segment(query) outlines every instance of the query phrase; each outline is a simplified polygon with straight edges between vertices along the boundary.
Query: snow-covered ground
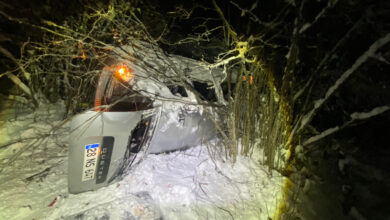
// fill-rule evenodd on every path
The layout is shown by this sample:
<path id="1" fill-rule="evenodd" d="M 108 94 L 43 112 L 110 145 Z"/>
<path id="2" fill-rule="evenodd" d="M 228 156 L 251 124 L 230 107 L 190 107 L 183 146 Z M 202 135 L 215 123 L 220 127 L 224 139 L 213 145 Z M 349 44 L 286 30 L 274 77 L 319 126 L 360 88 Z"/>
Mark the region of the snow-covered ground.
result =
<path id="1" fill-rule="evenodd" d="M 273 216 L 283 193 L 284 178 L 277 173 L 269 173 L 267 168 L 261 164 L 260 152 L 255 153 L 251 158 L 239 156 L 235 164 L 222 158 L 212 150 L 222 148 L 217 144 L 209 149 L 204 145 L 166 154 L 148 154 L 141 163 L 129 170 L 122 180 L 99 190 L 76 194 L 69 194 L 67 187 L 67 152 L 68 124 L 62 122 L 64 110 L 63 104 L 59 103 L 55 105 L 42 104 L 40 108 L 34 111 L 27 105 L 16 105 L 3 111 L 0 118 L 0 219 L 233 219 L 266 219 Z"/>

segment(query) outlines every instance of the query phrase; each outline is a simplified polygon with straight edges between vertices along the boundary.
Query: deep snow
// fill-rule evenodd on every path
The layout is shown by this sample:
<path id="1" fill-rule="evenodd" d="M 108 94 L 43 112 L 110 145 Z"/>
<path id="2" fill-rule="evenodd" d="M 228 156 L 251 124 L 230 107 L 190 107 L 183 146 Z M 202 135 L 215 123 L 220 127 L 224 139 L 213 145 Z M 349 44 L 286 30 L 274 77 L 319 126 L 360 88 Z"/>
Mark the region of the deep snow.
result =
<path id="1" fill-rule="evenodd" d="M 273 216 L 283 193 L 283 184 L 286 179 L 275 172 L 269 173 L 267 168 L 263 166 L 260 159 L 261 152 L 256 152 L 251 158 L 239 156 L 235 164 L 217 154 L 222 145 L 215 139 L 208 147 L 204 145 L 166 154 L 151 154 L 144 157 L 143 161 L 129 170 L 122 180 L 99 190 L 76 194 L 69 194 L 67 188 L 67 152 L 68 124 L 62 121 L 64 110 L 63 104 L 59 103 L 55 105 L 43 104 L 35 112 L 26 104 L 17 104 L 1 113 L 0 146 L 0 219 L 233 219 L 266 219 Z"/>

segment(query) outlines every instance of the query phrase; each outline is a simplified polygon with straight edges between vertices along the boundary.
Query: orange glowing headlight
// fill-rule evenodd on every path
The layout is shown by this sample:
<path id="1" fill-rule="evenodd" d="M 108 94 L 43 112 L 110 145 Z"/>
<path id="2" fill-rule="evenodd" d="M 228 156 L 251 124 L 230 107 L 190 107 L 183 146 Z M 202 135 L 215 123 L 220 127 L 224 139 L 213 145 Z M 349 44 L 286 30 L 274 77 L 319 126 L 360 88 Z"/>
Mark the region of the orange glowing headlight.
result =
<path id="1" fill-rule="evenodd" d="M 115 71 L 115 74 L 117 78 L 125 82 L 127 82 L 131 79 L 133 74 L 132 73 L 131 69 L 125 66 L 121 66 L 123 65 L 119 66 L 118 66 Z"/>

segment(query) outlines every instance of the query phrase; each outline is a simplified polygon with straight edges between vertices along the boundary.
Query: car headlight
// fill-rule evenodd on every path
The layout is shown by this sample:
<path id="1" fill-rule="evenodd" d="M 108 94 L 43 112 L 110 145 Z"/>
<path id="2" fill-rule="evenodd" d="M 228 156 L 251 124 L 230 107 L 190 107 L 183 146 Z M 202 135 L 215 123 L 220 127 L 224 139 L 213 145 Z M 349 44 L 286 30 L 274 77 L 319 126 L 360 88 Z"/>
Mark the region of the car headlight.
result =
<path id="1" fill-rule="evenodd" d="M 132 70 L 128 67 L 125 65 L 118 65 L 115 70 L 115 77 L 120 80 L 124 82 L 128 82 L 132 79 L 133 75 Z"/>

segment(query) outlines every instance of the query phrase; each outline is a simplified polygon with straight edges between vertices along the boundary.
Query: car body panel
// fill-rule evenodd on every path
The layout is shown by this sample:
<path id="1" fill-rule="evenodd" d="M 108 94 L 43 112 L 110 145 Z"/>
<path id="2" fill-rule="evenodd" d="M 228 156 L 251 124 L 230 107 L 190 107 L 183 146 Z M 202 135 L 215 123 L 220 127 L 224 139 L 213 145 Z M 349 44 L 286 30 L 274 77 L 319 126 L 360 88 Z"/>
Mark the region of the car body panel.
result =
<path id="1" fill-rule="evenodd" d="M 185 82 L 190 85 L 192 79 L 207 83 L 211 83 L 216 80 L 221 80 L 221 71 L 216 70 L 210 71 L 205 63 L 187 58 L 174 55 L 167 55 L 152 45 L 145 44 L 141 42 L 134 42 L 134 45 L 115 48 L 113 53 L 117 63 L 110 66 L 105 66 L 100 72 L 95 95 L 94 110 L 81 113 L 73 117 L 71 123 L 69 158 L 68 187 L 70 193 L 78 193 L 96 189 L 108 185 L 121 177 L 122 173 L 132 165 L 139 152 L 145 153 L 143 154 L 168 152 L 199 145 L 215 137 L 216 133 L 214 123 L 207 115 L 204 106 L 198 104 L 196 99 L 191 91 L 186 90 L 186 98 L 171 91 L 166 80 L 175 78 L 176 82 Z M 114 69 L 124 65 L 133 73 L 131 80 L 125 81 L 115 78 Z"/>
<path id="2" fill-rule="evenodd" d="M 178 108 L 174 109 L 170 106 L 162 106 L 161 115 L 149 147 L 149 153 L 156 153 L 167 152 L 199 145 L 204 141 L 210 140 L 211 138 L 215 136 L 215 128 L 211 120 L 207 117 L 205 112 L 200 110 L 202 106 L 190 106 L 177 104 Z"/>
<path id="3" fill-rule="evenodd" d="M 71 193 L 76 193 L 99 188 L 108 185 L 108 181 L 115 173 L 121 167 L 128 143 L 131 132 L 140 120 L 143 112 L 100 112 L 88 111 L 73 118 L 71 125 L 72 130 L 69 141 L 70 147 L 69 151 L 68 180 L 68 188 Z M 110 137 L 114 137 L 114 144 L 111 159 L 110 169 L 108 170 L 107 179 L 104 183 L 96 184 L 95 178 L 91 180 L 82 181 L 82 177 L 85 146 L 91 144 L 97 143 L 102 145 L 104 136 Z"/>
<path id="4" fill-rule="evenodd" d="M 166 106 L 161 106 L 150 110 L 130 112 L 102 112 L 90 111 L 77 115 L 72 119 L 71 128 L 69 158 L 68 187 L 70 193 L 78 193 L 97 189 L 101 187 L 109 185 L 112 181 L 118 179 L 124 169 L 131 165 L 128 151 L 132 150 L 130 143 L 134 135 L 134 131 L 137 126 L 145 116 L 152 117 L 148 125 L 146 139 L 142 144 L 142 150 L 146 153 L 161 153 L 184 149 L 198 145 L 215 137 L 216 132 L 213 122 L 206 115 L 205 111 L 201 111 L 201 106 L 195 107 L 182 104 L 174 104 L 175 108 L 172 109 L 172 102 Z M 111 138 L 113 139 L 113 145 L 112 154 L 109 159 L 109 168 L 106 174 L 107 178 L 102 181 L 98 181 L 99 165 L 102 159 L 100 154 L 97 160 L 97 165 L 94 179 L 83 181 L 83 173 L 85 170 L 85 146 L 98 143 L 101 151 L 104 146 L 104 138 Z"/>

